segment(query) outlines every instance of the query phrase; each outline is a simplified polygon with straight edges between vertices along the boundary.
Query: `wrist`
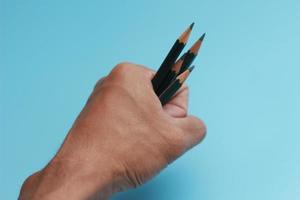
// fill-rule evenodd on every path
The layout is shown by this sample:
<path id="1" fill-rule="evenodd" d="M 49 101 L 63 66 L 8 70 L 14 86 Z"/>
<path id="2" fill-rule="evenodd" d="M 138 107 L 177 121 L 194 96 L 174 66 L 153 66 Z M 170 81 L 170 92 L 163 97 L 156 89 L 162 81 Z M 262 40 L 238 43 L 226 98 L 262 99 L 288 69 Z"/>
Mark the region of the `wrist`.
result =
<path id="1" fill-rule="evenodd" d="M 78 159 L 63 159 L 55 157 L 44 169 L 34 174 L 27 179 L 23 185 L 21 191 L 20 200 L 25 200 L 29 199 L 33 200 L 38 199 L 72 199 L 76 200 L 87 199 L 106 199 L 115 192 L 115 188 L 113 188 L 116 177 L 112 169 L 108 168 L 109 164 L 107 162 L 103 163 L 104 168 L 99 168 L 95 171 L 91 162 Z"/>

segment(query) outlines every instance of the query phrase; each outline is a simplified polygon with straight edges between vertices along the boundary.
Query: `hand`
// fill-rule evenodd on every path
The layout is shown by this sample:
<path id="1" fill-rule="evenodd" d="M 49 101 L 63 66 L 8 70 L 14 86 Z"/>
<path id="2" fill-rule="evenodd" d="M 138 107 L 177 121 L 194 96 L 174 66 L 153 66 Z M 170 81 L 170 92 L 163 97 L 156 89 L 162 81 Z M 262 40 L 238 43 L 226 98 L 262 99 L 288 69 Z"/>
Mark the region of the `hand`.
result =
<path id="1" fill-rule="evenodd" d="M 187 115 L 188 89 L 185 85 L 169 103 L 162 107 L 152 88 L 151 80 L 154 73 L 147 68 L 129 63 L 121 63 L 114 68 L 108 76 L 98 82 L 84 108 L 76 120 L 59 151 L 46 167 L 26 180 L 21 190 L 20 199 L 89 199 L 98 198 L 103 199 L 116 192 L 132 187 L 137 187 L 152 177 L 186 151 L 201 141 L 205 134 L 205 127 L 202 121 L 195 117 Z"/>

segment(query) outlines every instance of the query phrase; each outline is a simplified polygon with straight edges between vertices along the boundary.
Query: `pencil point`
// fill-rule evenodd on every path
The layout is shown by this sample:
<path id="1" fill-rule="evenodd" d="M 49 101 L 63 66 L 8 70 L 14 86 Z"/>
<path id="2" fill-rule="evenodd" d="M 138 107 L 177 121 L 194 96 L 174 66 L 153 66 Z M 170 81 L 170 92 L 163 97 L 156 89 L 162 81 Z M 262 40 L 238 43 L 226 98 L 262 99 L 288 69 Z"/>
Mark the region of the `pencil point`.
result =
<path id="1" fill-rule="evenodd" d="M 195 66 L 194 65 L 192 66 L 188 69 L 190 73 L 192 72 Z"/>
<path id="2" fill-rule="evenodd" d="M 192 23 L 181 35 L 178 39 L 180 42 L 186 44 L 187 41 L 189 37 L 191 32 L 192 32 L 192 28 L 194 23 Z"/>
<path id="3" fill-rule="evenodd" d="M 190 25 L 190 29 L 192 29 L 195 23 L 194 22 Z"/>
<path id="4" fill-rule="evenodd" d="M 188 51 L 191 53 L 195 54 L 196 55 L 197 54 L 202 43 L 202 39 L 201 41 L 200 39 L 196 41 Z"/>
<path id="5" fill-rule="evenodd" d="M 206 34 L 205 32 L 203 35 L 202 33 L 202 36 L 198 39 L 202 42 L 203 41 Z"/>

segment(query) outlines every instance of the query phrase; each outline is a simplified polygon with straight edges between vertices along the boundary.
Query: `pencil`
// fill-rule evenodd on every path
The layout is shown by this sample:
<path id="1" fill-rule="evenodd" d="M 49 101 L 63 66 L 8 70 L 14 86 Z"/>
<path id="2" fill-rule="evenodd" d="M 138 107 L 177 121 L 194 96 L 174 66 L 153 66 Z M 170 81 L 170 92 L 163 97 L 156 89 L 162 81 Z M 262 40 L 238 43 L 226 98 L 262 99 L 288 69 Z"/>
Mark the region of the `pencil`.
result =
<path id="1" fill-rule="evenodd" d="M 192 23 L 180 36 L 175 42 L 172 47 L 171 49 L 162 63 L 160 67 L 155 75 L 152 80 L 153 90 L 154 88 L 155 93 L 157 93 L 158 89 L 163 81 L 167 74 L 167 73 L 174 63 L 180 54 L 186 44 L 187 41 L 194 25 L 194 23 Z"/>
<path id="2" fill-rule="evenodd" d="M 181 68 L 179 74 L 180 74 L 186 70 L 190 66 L 197 55 L 198 53 L 205 36 L 205 32 L 192 46 L 187 52 Z"/>
<path id="3" fill-rule="evenodd" d="M 159 96 L 172 82 L 176 77 L 178 74 L 180 70 L 186 55 L 186 53 L 182 55 L 176 62 L 169 71 L 161 85 L 158 89 L 157 94 Z"/>
<path id="4" fill-rule="evenodd" d="M 165 105 L 173 96 L 180 88 L 182 85 L 194 68 L 194 65 L 186 70 L 175 79 L 163 92 L 159 97 L 159 99 L 162 105 Z"/>

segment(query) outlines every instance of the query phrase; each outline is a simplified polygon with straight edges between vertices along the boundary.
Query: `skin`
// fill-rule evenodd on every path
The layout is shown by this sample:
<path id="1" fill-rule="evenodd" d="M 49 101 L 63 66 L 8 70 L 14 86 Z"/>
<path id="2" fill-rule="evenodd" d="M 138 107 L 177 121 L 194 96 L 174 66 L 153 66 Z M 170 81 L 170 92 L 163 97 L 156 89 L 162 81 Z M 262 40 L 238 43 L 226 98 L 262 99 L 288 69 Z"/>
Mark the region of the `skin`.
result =
<path id="1" fill-rule="evenodd" d="M 19 198 L 20 200 L 53 199 L 71 199 L 75 200 L 90 199 L 107 199 L 114 193 L 141 185 L 154 176 L 182 154 L 197 144 L 204 138 L 206 130 L 203 121 L 187 114 L 188 98 L 188 87 L 184 85 L 168 104 L 162 107 L 152 87 L 151 80 L 154 74 L 151 70 L 141 66 L 129 63 L 120 63 L 112 70 L 108 76 L 98 81 L 85 106 L 71 128 L 58 152 L 46 166 L 26 179 L 22 186 Z"/>

